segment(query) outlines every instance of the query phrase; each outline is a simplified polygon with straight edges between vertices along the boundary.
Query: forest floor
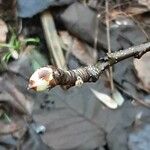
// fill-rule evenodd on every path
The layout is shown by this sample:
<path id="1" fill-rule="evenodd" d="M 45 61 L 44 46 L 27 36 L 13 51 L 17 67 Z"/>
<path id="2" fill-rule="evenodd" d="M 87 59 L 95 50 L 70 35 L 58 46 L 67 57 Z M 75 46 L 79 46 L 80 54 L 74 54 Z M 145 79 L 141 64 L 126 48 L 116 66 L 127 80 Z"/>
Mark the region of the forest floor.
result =
<path id="1" fill-rule="evenodd" d="M 30 150 L 105 150 L 149 150 L 150 144 L 150 52 L 145 53 L 140 59 L 130 57 L 118 63 L 104 71 L 96 82 L 88 82 L 65 89 L 60 86 L 56 86 L 50 90 L 46 90 L 42 92 L 38 92 L 28 89 L 29 80 L 34 71 L 44 66 L 52 65 L 66 71 L 92 65 L 104 58 L 108 53 L 126 49 L 130 47 L 150 42 L 150 4 L 149 0 L 100 0 L 49 0 L 45 1 L 37 0 L 11 0 L 7 2 L 1 0 L 0 3 L 0 97 L 0 150 Z"/>

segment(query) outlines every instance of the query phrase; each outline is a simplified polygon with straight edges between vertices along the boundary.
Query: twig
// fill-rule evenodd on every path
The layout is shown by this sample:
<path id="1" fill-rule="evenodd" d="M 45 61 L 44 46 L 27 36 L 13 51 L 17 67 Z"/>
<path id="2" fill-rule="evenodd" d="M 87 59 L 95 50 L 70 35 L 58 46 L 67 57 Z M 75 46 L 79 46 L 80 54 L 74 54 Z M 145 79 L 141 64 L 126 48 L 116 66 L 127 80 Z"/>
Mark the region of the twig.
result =
<path id="1" fill-rule="evenodd" d="M 111 49 L 110 40 L 110 30 L 109 17 L 109 5 L 108 0 L 105 0 L 106 14 L 106 18 L 105 16 L 106 21 L 106 25 L 107 29 L 106 27 L 107 33 L 107 42 L 108 48 L 108 52 L 111 53 Z"/>
<path id="2" fill-rule="evenodd" d="M 148 40 L 149 38 L 149 37 L 144 28 L 142 27 L 140 22 L 136 20 L 134 16 L 130 15 L 129 15 L 126 13 L 122 11 L 120 11 L 120 16 L 121 14 L 126 16 L 127 17 L 131 18 L 137 25 L 139 28 L 143 33 Z"/>
<path id="3" fill-rule="evenodd" d="M 108 53 L 111 53 L 111 49 L 110 38 L 110 31 L 109 16 L 109 1 L 107 0 L 105 0 L 106 14 L 106 18 L 105 16 L 106 21 L 106 25 L 107 37 Z M 109 68 L 109 75 L 110 83 L 111 91 L 113 94 L 114 89 L 113 76 L 113 71 L 111 65 Z"/>
<path id="4" fill-rule="evenodd" d="M 101 17 L 101 15 L 98 11 L 96 19 L 96 21 L 95 25 L 96 23 L 95 28 L 95 34 L 94 45 L 94 49 L 97 49 L 97 44 L 99 31 L 98 28 L 99 24 L 99 20 Z"/>
<path id="5" fill-rule="evenodd" d="M 131 47 L 127 49 L 118 51 L 113 53 L 107 53 L 107 56 L 103 58 L 94 65 L 89 66 L 73 70 L 65 71 L 61 69 L 57 68 L 53 66 L 44 67 L 40 69 L 37 70 L 30 78 L 28 87 L 29 89 L 33 89 L 36 91 L 42 91 L 48 88 L 52 88 L 58 85 L 67 86 L 72 86 L 76 84 L 77 79 L 82 79 L 83 82 L 92 82 L 96 81 L 104 70 L 113 65 L 121 61 L 130 57 L 134 57 L 139 58 L 145 53 L 149 51 L 150 51 L 150 42 L 143 44 L 137 46 Z"/>
<path id="6" fill-rule="evenodd" d="M 122 82 L 123 84 L 124 82 L 128 83 L 133 86 L 138 90 L 140 90 L 144 92 L 145 93 L 149 94 L 149 91 L 140 85 L 139 86 L 136 82 L 136 84 L 131 82 L 132 81 L 129 81 L 125 79 L 123 79 Z"/>
<path id="7" fill-rule="evenodd" d="M 134 100 L 138 103 L 148 108 L 150 108 L 150 103 L 148 103 L 144 101 L 143 101 L 136 97 L 131 94 L 127 91 L 117 82 L 116 82 L 118 89 L 128 96 L 130 98 Z"/>
<path id="8" fill-rule="evenodd" d="M 55 25 L 52 14 L 51 15 L 50 11 L 46 11 L 41 14 L 41 20 L 43 27 L 44 33 L 45 31 L 45 36 L 48 48 L 50 53 L 50 57 L 51 57 L 51 53 L 53 57 L 56 65 L 60 68 L 63 69 L 67 69 L 64 56 L 59 42 L 59 38 L 57 33 Z"/>

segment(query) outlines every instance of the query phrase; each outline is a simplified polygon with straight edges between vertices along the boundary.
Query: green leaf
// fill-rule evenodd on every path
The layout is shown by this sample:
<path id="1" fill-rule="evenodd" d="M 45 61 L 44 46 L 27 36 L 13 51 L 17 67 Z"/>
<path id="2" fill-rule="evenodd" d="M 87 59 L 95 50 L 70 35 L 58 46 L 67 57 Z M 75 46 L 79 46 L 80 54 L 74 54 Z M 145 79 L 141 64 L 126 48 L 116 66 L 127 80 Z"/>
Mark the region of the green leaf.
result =
<path id="1" fill-rule="evenodd" d="M 6 64 L 9 60 L 11 56 L 11 54 L 12 53 L 9 52 L 5 53 L 6 54 L 2 57 L 2 61 L 6 62 Z"/>
<path id="2" fill-rule="evenodd" d="M 31 43 L 35 44 L 40 42 L 40 39 L 38 38 L 28 38 L 27 40 L 26 38 L 24 42 L 27 44 L 27 43 Z"/>

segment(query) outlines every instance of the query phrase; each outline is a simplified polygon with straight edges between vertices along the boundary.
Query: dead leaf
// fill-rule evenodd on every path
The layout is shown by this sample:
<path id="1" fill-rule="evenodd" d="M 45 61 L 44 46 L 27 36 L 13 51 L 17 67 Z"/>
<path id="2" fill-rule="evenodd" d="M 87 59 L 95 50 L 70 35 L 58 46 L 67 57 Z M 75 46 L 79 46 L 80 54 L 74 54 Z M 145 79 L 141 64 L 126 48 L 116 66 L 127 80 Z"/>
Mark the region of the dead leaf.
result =
<path id="1" fill-rule="evenodd" d="M 0 20 L 0 43 L 2 43 L 6 42 L 7 35 L 8 29 L 6 24 L 1 18 Z"/>
<path id="2" fill-rule="evenodd" d="M 150 9 L 150 0 L 138 0 L 138 3 L 143 5 Z"/>
<path id="3" fill-rule="evenodd" d="M 13 122 L 8 124 L 7 124 L 0 122 L 0 134 L 8 134 L 9 132 L 9 134 L 17 131 L 18 129 L 19 131 L 20 126 L 17 126 L 19 125 Z"/>
<path id="4" fill-rule="evenodd" d="M 68 50 L 72 44 L 73 40 L 72 42 L 72 36 L 66 31 L 61 31 L 59 32 L 60 38 L 60 39 L 62 43 L 62 44 L 66 47 L 64 48 Z M 63 46 L 62 45 L 62 47 L 63 47 Z"/>
<path id="5" fill-rule="evenodd" d="M 65 31 L 61 31 L 60 33 L 59 31 L 60 38 L 62 42 L 62 46 L 64 46 L 64 48 L 70 51 L 76 58 L 80 60 L 80 62 L 85 63 L 83 64 L 90 65 L 96 63 L 97 57 L 97 51 L 93 48 L 92 48 L 86 44 L 82 42 L 78 39 L 72 36 L 67 32 Z"/>
<path id="6" fill-rule="evenodd" d="M 144 55 L 139 59 L 134 59 L 134 65 L 137 72 L 137 75 L 140 80 L 145 88 L 149 90 L 150 92 L 150 53 L 147 53 Z"/>
<path id="7" fill-rule="evenodd" d="M 96 50 L 90 47 L 86 44 L 82 42 L 76 38 L 75 38 L 73 42 L 73 44 L 71 50 L 72 54 L 77 58 L 83 63 L 87 65 L 90 65 L 96 63 L 97 58 L 97 54 Z"/>
<path id="8" fill-rule="evenodd" d="M 131 16 L 139 15 L 149 11 L 149 9 L 145 7 L 139 6 L 134 6 L 136 7 L 132 6 L 134 7 L 127 7 L 126 11 L 125 9 L 126 14 L 130 15 Z"/>
<path id="9" fill-rule="evenodd" d="M 14 106 L 16 110 L 18 110 L 23 113 L 27 114 L 31 114 L 33 106 L 33 101 L 30 100 L 26 98 L 20 90 L 18 90 L 16 86 L 12 84 L 10 80 L 8 78 L 4 78 L 6 79 L 2 79 L 4 80 L 0 82 L 1 85 L 2 83 L 3 87 L 3 92 L 1 92 L 0 97 L 0 101 L 5 101 L 9 103 L 10 103 L 10 105 Z"/>
<path id="10" fill-rule="evenodd" d="M 100 79 L 97 83 L 89 83 L 85 84 L 81 87 L 73 87 L 65 91 L 58 87 L 55 88 L 48 92 L 48 99 L 55 101 L 55 105 L 51 110 L 45 109 L 40 109 L 39 106 L 38 101 L 35 102 L 36 107 L 34 111 L 34 119 L 40 124 L 44 125 L 46 128 L 46 132 L 42 136 L 44 142 L 55 149 L 68 149 L 87 150 L 101 149 L 106 142 L 109 144 L 112 140 L 108 141 L 107 136 L 111 134 L 114 130 L 119 128 L 128 129 L 131 125 L 135 119 L 136 114 L 143 111 L 143 117 L 145 116 L 149 117 L 150 113 L 150 110 L 140 106 L 133 106 L 128 100 L 124 102 L 123 106 L 116 110 L 107 108 L 103 109 L 103 104 L 97 100 L 97 99 L 93 93 L 92 95 L 91 88 L 99 91 L 103 91 L 103 93 L 109 93 L 110 89 L 105 87 L 104 81 Z M 120 132 L 115 132 L 115 137 L 117 137 L 119 143 L 122 144 L 121 140 L 122 141 L 126 142 Z M 44 95 L 38 95 L 39 102 L 45 99 Z M 103 140 L 103 136 L 104 136 L 107 141 Z M 125 135 L 129 133 L 125 131 Z M 117 150 L 114 147 L 113 150 Z M 102 131 L 104 131 L 105 135 Z"/>
<path id="11" fill-rule="evenodd" d="M 93 93 L 98 99 L 99 100 L 107 106 L 112 109 L 116 109 L 118 106 L 117 102 L 115 101 L 109 96 L 103 93 L 101 93 L 93 89 L 90 90 L 93 92 Z"/>

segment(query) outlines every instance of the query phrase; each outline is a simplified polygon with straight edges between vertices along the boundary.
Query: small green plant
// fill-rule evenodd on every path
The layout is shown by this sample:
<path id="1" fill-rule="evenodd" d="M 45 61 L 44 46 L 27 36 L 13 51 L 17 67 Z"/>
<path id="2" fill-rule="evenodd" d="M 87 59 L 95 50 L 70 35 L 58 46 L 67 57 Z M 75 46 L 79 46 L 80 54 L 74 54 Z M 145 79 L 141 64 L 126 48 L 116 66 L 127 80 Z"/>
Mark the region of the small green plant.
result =
<path id="1" fill-rule="evenodd" d="M 8 48 L 9 51 L 8 51 L 3 55 L 2 60 L 3 61 L 6 63 L 8 63 L 9 59 L 12 57 L 15 59 L 17 59 L 19 56 L 20 49 L 24 46 L 22 45 L 30 44 L 34 44 L 32 45 L 37 44 L 40 42 L 39 38 L 28 38 L 21 41 L 19 40 L 17 36 L 13 33 L 10 39 L 10 42 L 8 43 L 0 43 L 0 48 Z"/>

